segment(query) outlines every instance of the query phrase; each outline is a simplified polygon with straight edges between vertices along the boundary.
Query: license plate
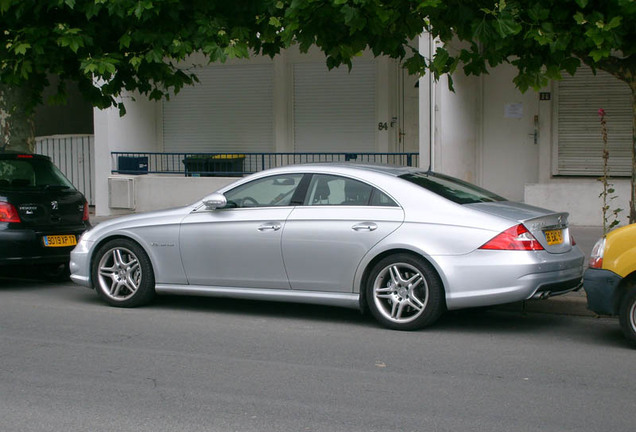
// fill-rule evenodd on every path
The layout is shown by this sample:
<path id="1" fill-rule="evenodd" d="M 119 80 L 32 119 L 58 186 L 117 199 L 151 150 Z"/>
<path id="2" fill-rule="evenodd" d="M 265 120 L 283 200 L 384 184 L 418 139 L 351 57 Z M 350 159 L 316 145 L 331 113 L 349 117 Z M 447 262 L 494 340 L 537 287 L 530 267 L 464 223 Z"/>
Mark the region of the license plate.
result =
<path id="1" fill-rule="evenodd" d="M 74 246 L 77 244 L 76 235 L 50 235 L 43 237 L 43 242 L 45 247 L 61 247 Z"/>
<path id="2" fill-rule="evenodd" d="M 563 237 L 562 230 L 550 230 L 544 232 L 548 245 L 555 245 L 562 244 L 563 242 Z"/>

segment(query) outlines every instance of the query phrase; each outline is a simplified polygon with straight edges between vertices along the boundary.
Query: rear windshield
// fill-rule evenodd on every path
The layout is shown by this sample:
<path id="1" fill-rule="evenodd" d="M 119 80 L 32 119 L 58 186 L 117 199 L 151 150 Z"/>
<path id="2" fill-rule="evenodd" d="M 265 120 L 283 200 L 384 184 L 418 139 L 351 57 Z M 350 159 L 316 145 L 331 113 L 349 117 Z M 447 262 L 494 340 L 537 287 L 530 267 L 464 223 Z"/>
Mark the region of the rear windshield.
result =
<path id="1" fill-rule="evenodd" d="M 447 199 L 460 204 L 469 204 L 487 202 L 507 201 L 506 199 L 493 193 L 474 185 L 455 178 L 435 173 L 423 172 L 402 175 L 399 177 L 418 185 Z"/>
<path id="2" fill-rule="evenodd" d="M 8 159 L 0 160 L 0 187 L 4 188 L 17 189 L 74 189 L 73 185 L 64 176 L 50 161 L 43 159 Z"/>

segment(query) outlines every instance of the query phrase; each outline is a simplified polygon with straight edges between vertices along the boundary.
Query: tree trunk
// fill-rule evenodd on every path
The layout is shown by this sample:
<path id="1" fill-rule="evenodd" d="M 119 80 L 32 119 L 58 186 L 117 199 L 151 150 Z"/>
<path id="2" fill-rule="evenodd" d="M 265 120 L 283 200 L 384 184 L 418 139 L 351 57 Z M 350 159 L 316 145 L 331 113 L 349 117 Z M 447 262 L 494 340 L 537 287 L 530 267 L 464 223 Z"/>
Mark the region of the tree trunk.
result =
<path id="1" fill-rule="evenodd" d="M 35 148 L 34 127 L 34 115 L 26 101 L 29 100 L 25 88 L 15 87 L 0 84 L 0 151 L 11 151 L 33 153 Z"/>

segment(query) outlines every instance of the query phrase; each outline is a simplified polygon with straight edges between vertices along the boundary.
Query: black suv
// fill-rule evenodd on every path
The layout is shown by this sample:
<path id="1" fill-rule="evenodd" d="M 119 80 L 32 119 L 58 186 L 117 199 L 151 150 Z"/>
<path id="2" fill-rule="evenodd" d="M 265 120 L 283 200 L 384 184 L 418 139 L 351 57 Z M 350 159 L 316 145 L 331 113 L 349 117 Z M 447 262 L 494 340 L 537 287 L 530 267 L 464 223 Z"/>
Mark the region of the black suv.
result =
<path id="1" fill-rule="evenodd" d="M 88 205 L 85 198 L 59 170 L 47 156 L 32 154 L 0 153 L 0 267 L 19 265 L 36 265 L 44 271 L 44 275 L 52 279 L 62 279 L 68 275 L 68 266 L 70 252 L 77 243 L 79 235 L 90 227 Z"/>

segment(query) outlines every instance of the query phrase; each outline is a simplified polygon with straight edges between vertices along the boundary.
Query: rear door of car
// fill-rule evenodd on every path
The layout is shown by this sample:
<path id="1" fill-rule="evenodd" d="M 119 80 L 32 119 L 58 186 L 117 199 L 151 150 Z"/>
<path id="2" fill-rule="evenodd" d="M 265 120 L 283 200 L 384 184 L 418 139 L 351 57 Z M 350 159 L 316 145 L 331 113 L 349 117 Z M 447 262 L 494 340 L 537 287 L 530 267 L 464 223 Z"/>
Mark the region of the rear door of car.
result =
<path id="1" fill-rule="evenodd" d="M 310 183 L 304 205 L 295 207 L 287 219 L 282 238 L 283 258 L 292 289 L 299 290 L 341 292 L 351 292 L 355 273 L 358 265 L 367 252 L 377 243 L 399 227 L 404 219 L 404 212 L 390 197 L 378 189 L 361 181 L 345 177 L 322 174 L 314 174 Z"/>

